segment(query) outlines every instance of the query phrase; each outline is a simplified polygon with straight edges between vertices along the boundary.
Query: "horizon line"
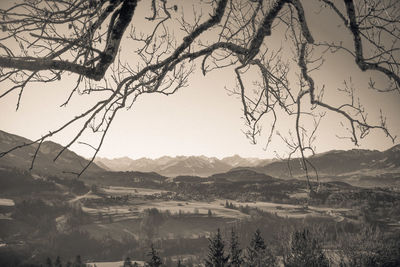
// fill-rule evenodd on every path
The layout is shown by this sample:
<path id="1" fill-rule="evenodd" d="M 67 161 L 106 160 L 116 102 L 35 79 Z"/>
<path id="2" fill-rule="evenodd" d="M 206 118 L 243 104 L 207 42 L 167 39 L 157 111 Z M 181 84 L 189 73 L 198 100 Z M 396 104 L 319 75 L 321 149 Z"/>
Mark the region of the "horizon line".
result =
<path id="1" fill-rule="evenodd" d="M 208 156 L 203 154 L 199 155 L 197 154 L 185 155 L 179 154 L 181 155 L 164 155 L 156 157 L 151 157 L 145 156 L 133 158 L 127 155 L 118 157 L 96 156 L 95 160 L 96 159 L 100 158 L 102 159 L 115 160 L 119 159 L 126 158 L 133 160 L 146 159 L 152 160 L 156 160 L 165 157 L 175 158 L 182 157 L 187 157 L 185 158 L 194 157 L 205 157 L 211 159 L 211 158 L 215 158 L 219 160 L 223 160 L 224 158 L 228 158 L 238 156 L 243 159 L 257 159 L 261 160 L 288 159 L 286 158 L 281 158 L 277 157 L 271 158 L 266 158 L 254 156 L 248 156 L 250 157 L 243 156 L 239 154 L 235 154 L 228 156 Z M 395 147 L 400 145 L 400 143 L 396 144 L 394 144 L 388 148 L 383 150 L 376 149 L 360 148 L 353 148 L 345 150 L 343 149 L 333 149 L 320 152 L 317 152 L 313 155 L 317 155 L 334 151 L 346 151 L 359 150 L 376 151 L 383 152 L 391 149 Z M 295 157 L 291 159 L 294 159 L 298 157 Z M 310 155 L 306 157 L 313 156 L 311 155 Z"/>

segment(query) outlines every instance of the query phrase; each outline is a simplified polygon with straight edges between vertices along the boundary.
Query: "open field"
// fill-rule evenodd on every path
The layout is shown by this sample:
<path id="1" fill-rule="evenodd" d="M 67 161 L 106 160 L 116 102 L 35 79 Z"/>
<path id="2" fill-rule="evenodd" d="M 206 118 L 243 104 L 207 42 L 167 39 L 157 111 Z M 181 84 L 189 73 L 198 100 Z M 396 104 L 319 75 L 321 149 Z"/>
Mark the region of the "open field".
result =
<path id="1" fill-rule="evenodd" d="M 85 263 L 89 266 L 87 267 L 95 267 L 93 266 L 100 267 L 118 267 L 123 266 L 124 262 L 125 261 L 119 261 L 115 262 L 93 262 Z M 145 264 L 145 262 L 143 261 L 137 261 L 131 260 L 133 265 L 134 261 L 135 262 L 140 266 L 144 266 Z"/>
<path id="2" fill-rule="evenodd" d="M 241 202 L 231 201 L 234 205 L 238 206 L 242 205 L 243 206 L 255 207 L 259 209 L 270 213 L 274 213 L 282 217 L 303 218 L 307 216 L 311 216 L 334 217 L 336 221 L 341 221 L 345 218 L 341 214 L 351 211 L 350 209 L 342 208 L 317 207 L 313 206 L 308 206 L 288 204 L 284 204 L 268 202 Z"/>
<path id="3" fill-rule="evenodd" d="M 15 204 L 13 200 L 12 199 L 0 198 L 0 206 L 14 206 Z"/>
<path id="4" fill-rule="evenodd" d="M 251 216 L 241 212 L 237 209 L 225 208 L 225 200 L 216 200 L 211 202 L 191 201 L 179 201 L 141 200 L 139 201 L 130 201 L 123 205 L 116 205 L 92 207 L 82 207 L 82 210 L 94 216 L 101 214 L 103 216 L 113 216 L 114 221 L 139 218 L 145 210 L 155 208 L 160 211 L 170 213 L 171 215 L 186 214 L 207 215 L 209 210 L 212 212 L 213 216 L 224 218 L 245 219 Z M 303 218 L 307 216 L 312 216 L 333 217 L 338 221 L 344 220 L 342 214 L 349 212 L 351 209 L 308 206 L 267 202 L 245 202 L 229 201 L 237 207 L 246 206 L 253 208 L 257 208 L 263 211 L 276 214 L 282 217 Z"/>
<path id="5" fill-rule="evenodd" d="M 169 192 L 168 191 L 162 190 L 153 189 L 145 188 L 125 187 L 119 186 L 108 186 L 110 187 L 102 188 L 102 189 L 106 194 L 111 195 L 117 196 L 120 195 L 139 195 L 137 196 L 151 195 L 165 193 Z"/>
<path id="6" fill-rule="evenodd" d="M 185 201 L 154 199 L 148 199 L 147 196 L 156 195 L 168 191 L 141 188 L 123 187 L 100 188 L 100 194 L 89 193 L 75 200 L 80 203 L 83 211 L 92 217 L 92 223 L 81 226 L 82 230 L 88 231 L 95 239 L 100 239 L 106 236 L 111 236 L 118 241 L 126 238 L 143 239 L 143 220 L 146 210 L 157 209 L 164 217 L 163 221 L 154 231 L 159 238 L 172 239 L 179 237 L 190 238 L 196 238 L 200 236 L 207 236 L 219 227 L 223 227 L 240 220 L 249 219 L 252 215 L 251 209 L 257 209 L 283 217 L 296 218 L 317 217 L 333 218 L 337 223 L 345 219 L 345 213 L 350 213 L 351 209 L 308 206 L 267 202 L 249 202 L 227 201 L 233 204 L 233 208 L 225 207 L 226 199 L 218 199 L 210 202 L 200 201 Z M 115 197 L 122 197 L 127 195 L 134 196 L 125 200 L 114 202 Z M 250 208 L 250 212 L 244 213 L 243 207 Z M 211 216 L 208 215 L 211 210 Z"/>
<path id="7" fill-rule="evenodd" d="M 0 198 L 0 220 L 12 220 L 11 216 L 11 212 L 15 205 L 15 204 L 14 200 L 5 198 Z"/>

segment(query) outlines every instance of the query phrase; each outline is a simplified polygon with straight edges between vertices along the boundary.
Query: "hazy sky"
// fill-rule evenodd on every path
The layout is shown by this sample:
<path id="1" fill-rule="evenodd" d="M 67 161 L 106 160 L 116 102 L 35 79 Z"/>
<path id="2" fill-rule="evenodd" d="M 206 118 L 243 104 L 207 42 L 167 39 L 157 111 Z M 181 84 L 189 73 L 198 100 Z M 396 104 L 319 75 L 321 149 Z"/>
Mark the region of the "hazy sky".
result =
<path id="1" fill-rule="evenodd" d="M 112 158 L 126 156 L 133 158 L 147 157 L 154 158 L 166 155 L 203 155 L 221 157 L 237 154 L 247 157 L 272 158 L 276 153 L 283 155 L 287 149 L 278 138 L 274 138 L 274 142 L 267 151 L 263 150 L 266 138 L 260 137 L 258 145 L 251 145 L 241 131 L 244 127 L 241 102 L 238 98 L 228 95 L 224 87 L 232 88 L 235 84 L 232 68 L 213 72 L 204 77 L 197 71 L 189 78 L 189 86 L 182 89 L 172 96 L 150 95 L 144 96 L 129 110 L 120 112 L 113 123 L 100 152 L 99 156 Z M 68 97 L 74 77 L 65 76 L 60 82 L 51 84 L 34 84 L 27 87 L 23 96 L 20 109 L 16 112 L 17 93 L 11 94 L 0 100 L 0 129 L 32 139 L 36 139 L 50 130 L 54 129 L 73 116 L 77 115 L 92 99 L 87 96 L 75 96 L 69 106 L 63 109 L 59 107 Z M 354 60 L 345 55 L 336 54 L 327 58 L 323 71 L 312 74 L 317 83 L 326 85 L 325 97 L 336 103 L 342 102 L 344 97 L 336 94 L 336 88 L 342 86 L 343 80 L 352 76 L 356 89 L 370 114 L 371 119 L 376 118 L 380 107 L 386 115 L 389 128 L 394 135 L 400 135 L 399 115 L 400 111 L 399 93 L 384 94 L 372 92 L 367 86 L 367 82 L 372 74 L 378 81 L 382 78 L 370 72 L 362 73 L 355 67 Z M 335 134 L 344 135 L 345 131 L 340 124 L 341 118 L 336 115 L 327 114 L 320 127 L 316 141 L 317 153 L 334 149 L 350 149 L 355 147 L 349 140 L 338 139 Z M 309 22 L 311 30 L 317 40 L 335 38 L 343 33 L 343 28 L 337 27 L 338 22 L 326 14 L 313 14 L 309 12 L 311 16 Z M 361 148 L 384 150 L 394 145 L 380 132 L 372 134 L 360 142 Z M 52 140 L 64 144 L 71 139 L 75 128 L 70 128 Z M 73 150 L 80 154 L 89 157 L 91 151 L 81 145 L 74 145 Z M 293 126 L 293 120 L 281 120 L 278 131 L 284 131 Z M 329 23 L 321 23 L 321 17 L 329 18 Z M 3 83 L 0 93 L 7 89 Z M 269 127 L 270 122 L 266 121 L 265 128 Z M 272 40 L 277 43 L 283 40 Z"/>

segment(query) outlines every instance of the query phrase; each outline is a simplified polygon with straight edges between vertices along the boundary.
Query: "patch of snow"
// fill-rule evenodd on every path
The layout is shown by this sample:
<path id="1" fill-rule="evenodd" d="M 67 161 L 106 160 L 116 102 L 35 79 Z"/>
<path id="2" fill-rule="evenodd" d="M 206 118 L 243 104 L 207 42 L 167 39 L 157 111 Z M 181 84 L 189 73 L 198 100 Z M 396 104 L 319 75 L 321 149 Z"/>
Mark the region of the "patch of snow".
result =
<path id="1" fill-rule="evenodd" d="M 124 262 L 125 261 L 119 261 L 117 262 L 92 262 L 86 263 L 88 266 L 93 267 L 91 266 L 104 267 L 119 267 L 123 266 Z M 135 262 L 140 266 L 144 266 L 145 264 L 145 262 L 143 261 L 139 261 L 131 260 L 133 266 L 134 262 Z"/>
<path id="2" fill-rule="evenodd" d="M 0 198 L 0 206 L 15 206 L 15 202 L 11 199 Z"/>
<path id="3" fill-rule="evenodd" d="M 384 162 L 389 158 L 387 157 L 384 158 L 378 161 L 379 162 Z M 373 159 L 373 161 L 374 161 L 374 160 Z"/>
<path id="4" fill-rule="evenodd" d="M 108 188 L 104 188 L 103 190 L 107 193 L 109 194 L 122 195 L 130 194 L 135 195 L 149 195 L 165 193 L 169 192 L 169 191 L 153 189 L 143 188 L 128 187 L 116 186 L 111 186 Z"/>
<path id="5" fill-rule="evenodd" d="M 388 165 L 387 164 L 387 168 L 394 168 L 397 166 L 393 163 Z"/>
<path id="6" fill-rule="evenodd" d="M 0 213 L 0 220 L 13 220 L 11 216 L 11 213 L 6 213 L 4 214 Z"/>

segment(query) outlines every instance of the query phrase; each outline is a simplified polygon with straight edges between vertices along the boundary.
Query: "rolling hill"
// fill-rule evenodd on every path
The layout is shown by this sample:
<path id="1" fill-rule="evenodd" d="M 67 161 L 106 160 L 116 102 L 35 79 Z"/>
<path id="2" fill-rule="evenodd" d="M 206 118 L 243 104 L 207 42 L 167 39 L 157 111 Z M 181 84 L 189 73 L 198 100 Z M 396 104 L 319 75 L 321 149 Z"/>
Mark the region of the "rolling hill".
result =
<path id="1" fill-rule="evenodd" d="M 400 183 L 400 145 L 397 145 L 384 151 L 357 149 L 349 150 L 334 150 L 323 153 L 317 154 L 308 158 L 309 162 L 317 169 L 318 175 L 322 180 L 329 181 L 344 181 L 355 185 L 370 186 L 392 185 L 394 183 Z M 248 168 L 252 170 L 279 178 L 288 179 L 292 177 L 297 178 L 305 178 L 305 174 L 301 166 L 300 159 L 296 158 L 289 161 L 285 160 L 281 160 L 272 162 L 263 166 L 259 166 Z M 290 175 L 289 165 L 292 170 Z M 310 173 L 315 176 L 313 172 Z"/>
<path id="2" fill-rule="evenodd" d="M 72 172 L 80 172 L 84 166 L 88 163 L 88 160 L 67 149 L 56 161 L 52 161 L 63 148 L 62 146 L 51 141 L 44 141 L 42 144 L 36 158 L 32 172 L 34 174 L 50 176 L 48 175 L 54 175 L 66 177 L 67 176 L 72 177 Z M 13 151 L 0 158 L 0 167 L 5 168 L 16 168 L 22 170 L 29 170 L 34 155 L 38 144 L 33 145 L 20 148 Z M 5 132 L 0 130 L 0 152 L 6 151 L 16 146 L 31 142 L 29 139 Z M 91 174 L 105 171 L 95 164 L 92 164 L 85 174 Z"/>

